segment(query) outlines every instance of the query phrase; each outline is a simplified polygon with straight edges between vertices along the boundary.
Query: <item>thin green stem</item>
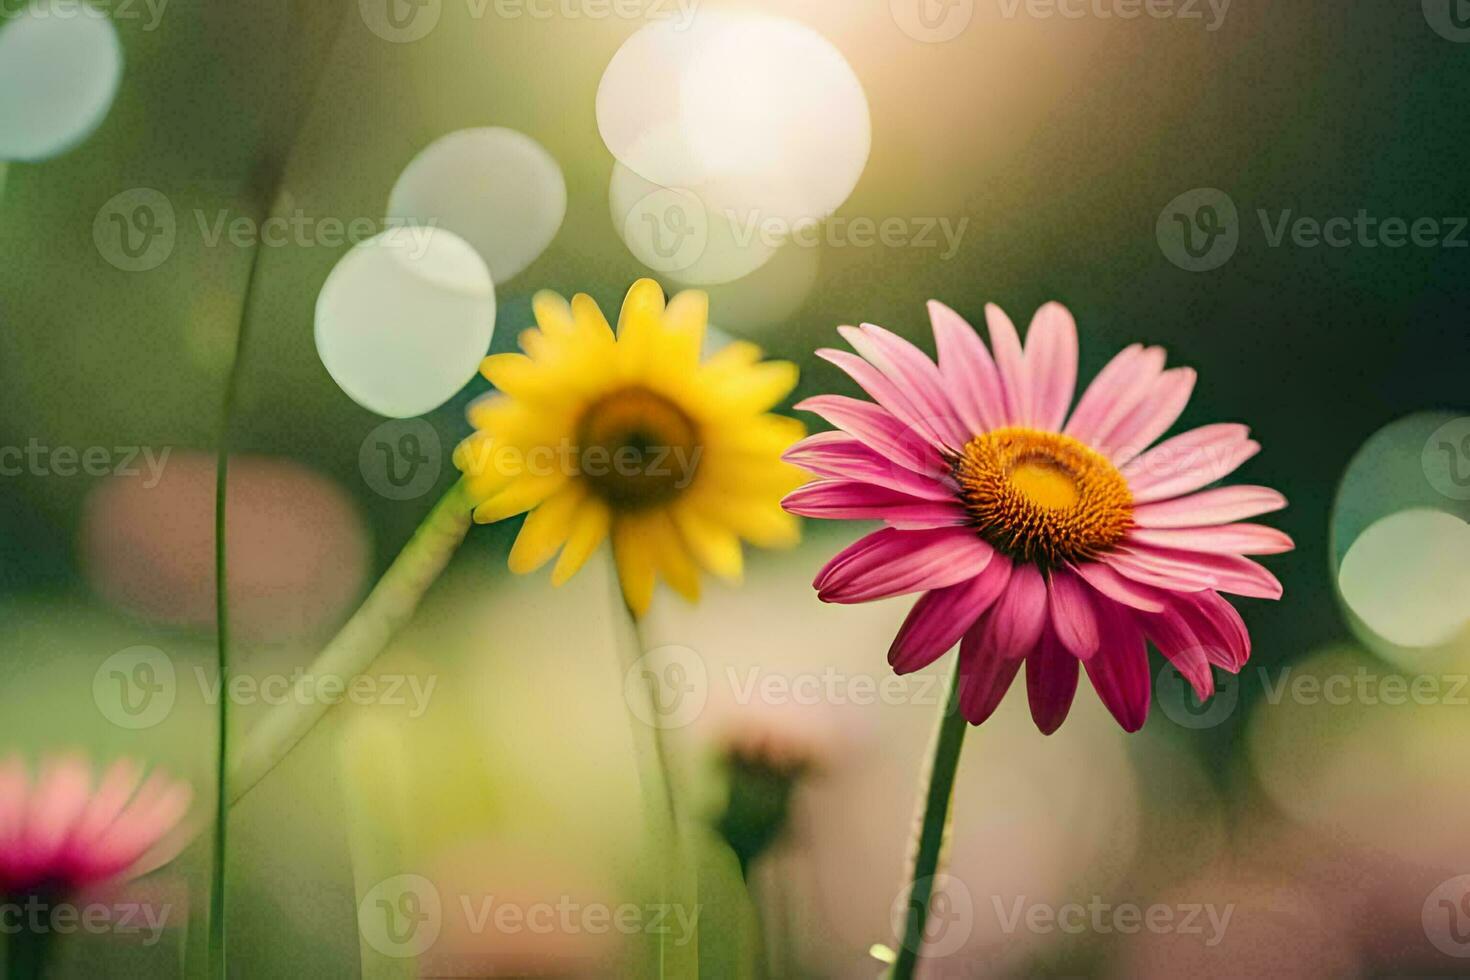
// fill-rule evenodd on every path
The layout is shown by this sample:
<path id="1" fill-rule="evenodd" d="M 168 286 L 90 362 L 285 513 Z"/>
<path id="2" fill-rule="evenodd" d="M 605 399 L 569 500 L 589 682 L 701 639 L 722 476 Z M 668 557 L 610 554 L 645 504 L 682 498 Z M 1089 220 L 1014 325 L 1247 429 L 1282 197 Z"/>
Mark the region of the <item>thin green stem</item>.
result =
<path id="1" fill-rule="evenodd" d="M 950 818 L 952 796 L 962 744 L 968 725 L 958 708 L 960 680 L 959 660 L 956 656 L 956 665 L 945 709 L 940 718 L 933 744 L 923 796 L 924 806 L 916 845 L 913 850 L 909 879 L 910 883 L 905 931 L 889 980 L 910 980 L 914 974 L 923 942 L 935 877 L 944 845 Z"/>
<path id="2" fill-rule="evenodd" d="M 462 478 L 437 502 L 360 607 L 296 681 L 302 687 L 259 721 L 245 737 L 242 749 L 231 758 L 229 767 L 230 805 L 236 804 L 284 759 L 333 706 L 326 700 L 313 696 L 309 686 L 322 677 L 340 678 L 345 688 L 369 668 L 408 620 L 465 538 L 471 523 L 471 505 Z"/>
<path id="3" fill-rule="evenodd" d="M 217 453 L 214 517 L 217 680 L 221 693 L 229 690 L 229 627 L 226 531 L 227 515 L 228 466 L 234 408 L 238 396 L 249 317 L 262 251 L 258 246 L 252 254 L 245 284 L 233 357 L 222 400 Z M 221 695 L 217 705 L 216 802 L 209 924 L 209 974 L 219 980 L 226 978 L 226 873 L 228 806 L 227 774 L 229 698 Z"/>

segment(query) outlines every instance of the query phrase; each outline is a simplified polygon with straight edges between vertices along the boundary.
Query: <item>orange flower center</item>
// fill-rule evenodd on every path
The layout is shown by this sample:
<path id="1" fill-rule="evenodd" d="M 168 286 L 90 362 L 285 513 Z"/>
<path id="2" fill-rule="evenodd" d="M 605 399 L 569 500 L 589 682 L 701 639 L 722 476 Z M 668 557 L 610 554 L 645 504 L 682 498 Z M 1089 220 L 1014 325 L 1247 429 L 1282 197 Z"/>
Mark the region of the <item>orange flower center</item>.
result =
<path id="1" fill-rule="evenodd" d="M 997 548 L 1026 561 L 1050 565 L 1093 558 L 1117 544 L 1130 528 L 1132 500 L 1126 480 L 1106 458 L 1070 436 L 1021 428 L 1003 428 L 971 438 L 952 464 L 963 502 L 978 533 Z"/>
<path id="2" fill-rule="evenodd" d="M 593 402 L 584 412 L 577 428 L 579 457 L 578 470 L 592 491 L 616 509 L 635 510 L 662 505 L 679 496 L 692 482 L 701 452 L 698 427 L 680 407 L 666 397 L 636 385 L 614 391 Z"/>

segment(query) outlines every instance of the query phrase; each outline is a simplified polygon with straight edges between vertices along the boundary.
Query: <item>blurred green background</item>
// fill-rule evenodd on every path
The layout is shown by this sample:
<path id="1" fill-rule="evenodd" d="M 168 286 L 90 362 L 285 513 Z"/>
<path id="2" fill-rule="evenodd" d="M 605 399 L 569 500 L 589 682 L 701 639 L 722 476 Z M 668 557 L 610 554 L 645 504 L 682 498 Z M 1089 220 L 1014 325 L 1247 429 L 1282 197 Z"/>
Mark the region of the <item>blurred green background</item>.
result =
<path id="1" fill-rule="evenodd" d="M 842 217 L 967 220 L 959 248 L 819 246 L 814 281 L 774 323 L 721 311 L 756 307 L 789 284 L 751 279 L 713 289 L 712 322 L 802 366 L 798 398 L 851 385 L 811 350 L 835 343 L 838 323 L 879 322 L 932 350 L 922 304 L 937 297 L 976 322 L 992 300 L 1019 319 L 1054 298 L 1077 314 L 1085 379 L 1128 342 L 1160 343 L 1201 378 L 1181 425 L 1246 421 L 1265 450 L 1233 479 L 1281 488 L 1292 506 L 1275 519 L 1299 548 L 1268 563 L 1287 589 L 1282 603 L 1240 602 L 1255 643 L 1252 663 L 1217 715 L 1190 713 L 1175 682 L 1139 737 L 1118 734 L 1088 689 L 1058 736 L 1037 736 L 1016 691 L 966 748 L 949 866 L 973 899 L 966 939 L 931 974 L 1241 975 L 1448 972 L 1459 962 L 1434 940 L 1426 901 L 1439 883 L 1470 870 L 1454 761 L 1466 727 L 1459 704 L 1310 703 L 1271 695 L 1283 676 L 1353 674 L 1459 677 L 1467 644 L 1401 657 L 1344 613 L 1333 582 L 1362 518 L 1333 549 L 1332 505 L 1351 457 L 1381 427 L 1412 412 L 1448 412 L 1396 437 L 1399 483 L 1373 484 L 1354 505 L 1374 519 L 1407 506 L 1464 506 L 1423 490 L 1420 447 L 1467 403 L 1467 248 L 1272 245 L 1259 216 L 1447 218 L 1466 214 L 1464 98 L 1470 47 L 1439 34 L 1418 4 L 1232 4 L 1216 30 L 1180 17 L 1026 16 L 980 1 L 958 37 L 930 44 L 901 30 L 896 0 L 705 3 L 698 10 L 765 9 L 813 26 L 845 55 L 868 95 L 873 150 Z M 260 677 L 308 663 L 454 478 L 447 452 L 468 431 L 463 408 L 489 386 L 480 378 L 429 416 L 442 472 L 408 500 L 379 493 L 361 452 L 383 420 L 350 402 L 324 370 L 311 340 L 315 295 L 346 247 L 239 248 L 202 237 L 194 213 L 382 219 L 392 182 L 418 151 L 445 132 L 495 124 L 528 133 L 555 157 L 568 184 L 567 218 L 545 254 L 497 290 L 496 351 L 512 350 L 537 288 L 590 292 L 610 313 L 643 269 L 620 240 L 607 206 L 613 159 L 598 134 L 593 96 L 613 52 L 645 21 L 609 16 L 509 17 L 444 0 L 438 27 L 415 43 L 392 44 L 369 30 L 357 0 L 232 4 L 170 0 L 155 24 L 113 11 L 126 63 L 112 111 L 84 144 L 44 163 L 10 163 L 0 186 L 0 446 L 167 448 L 162 480 L 26 472 L 0 477 L 0 750 L 82 746 L 100 758 L 138 753 L 193 779 L 208 827 L 215 723 L 193 669 L 213 673 L 212 474 L 226 381 L 240 343 L 231 494 L 236 663 Z M 638 774 L 621 681 L 628 636 L 603 562 L 562 590 L 503 572 L 518 521 L 477 528 L 377 671 L 436 681 L 429 709 L 343 707 L 235 811 L 231 825 L 231 959 L 240 976 L 413 976 L 414 965 L 376 952 L 358 929 L 357 908 L 376 881 L 404 872 L 428 876 L 442 892 L 612 903 L 656 892 L 640 833 Z M 731 732 L 821 733 L 818 772 L 799 785 L 787 839 L 752 872 L 752 907 L 720 851 L 699 879 L 720 939 L 700 938 L 707 976 L 753 971 L 755 920 L 781 957 L 772 975 L 876 976 L 869 945 L 890 942 L 914 791 L 933 708 L 913 684 L 891 703 L 741 704 L 735 676 L 884 676 L 883 648 L 908 604 L 823 608 L 806 586 L 815 568 L 860 529 L 811 527 L 797 552 L 752 557 L 744 590 L 718 588 L 695 610 L 660 592 L 646 641 L 694 649 L 710 671 L 710 705 L 670 736 L 691 808 L 717 814 L 723 789 L 710 759 Z M 425 975 L 637 974 L 647 966 L 645 941 L 444 935 Z M 188 923 L 152 949 L 109 936 L 63 943 L 67 975 L 198 975 L 210 858 L 207 829 L 168 874 L 188 896 Z M 1215 903 L 1235 909 L 1226 937 L 1002 927 L 1016 895 L 1034 903 Z M 163 650 L 179 670 L 179 701 L 162 724 L 129 731 L 99 712 L 92 679 L 109 656 L 143 644 Z M 1220 188 L 1239 208 L 1239 248 L 1219 269 L 1191 273 L 1172 264 L 1154 231 L 1161 211 L 1191 188 Z M 157 269 L 126 273 L 100 254 L 93 223 L 111 198 L 138 187 L 161 192 L 179 215 L 176 247 Z M 235 712 L 243 732 L 262 705 Z"/>

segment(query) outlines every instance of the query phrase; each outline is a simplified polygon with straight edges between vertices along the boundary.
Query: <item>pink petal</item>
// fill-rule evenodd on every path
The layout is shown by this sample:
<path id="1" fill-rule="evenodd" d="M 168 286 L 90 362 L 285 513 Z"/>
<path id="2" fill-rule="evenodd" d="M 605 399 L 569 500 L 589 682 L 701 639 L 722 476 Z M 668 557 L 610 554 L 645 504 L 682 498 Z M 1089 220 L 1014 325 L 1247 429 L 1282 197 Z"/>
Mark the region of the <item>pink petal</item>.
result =
<path id="1" fill-rule="evenodd" d="M 890 461 L 853 436 L 836 430 L 817 433 L 798 442 L 782 455 L 782 459 L 805 469 L 819 477 L 862 482 L 929 500 L 946 501 L 955 499 L 957 491 L 947 467 L 941 472 L 926 476 Z"/>
<path id="2" fill-rule="evenodd" d="M 1039 308 L 1028 329 L 1025 348 L 1026 368 L 1031 384 L 1030 423 L 1048 431 L 1060 431 L 1075 393 L 1078 363 L 1078 345 L 1076 325 L 1071 313 L 1059 303 L 1050 302 Z"/>
<path id="3" fill-rule="evenodd" d="M 1076 692 L 1080 671 L 1080 662 L 1066 649 L 1052 632 L 1047 630 L 1035 651 L 1025 659 L 1028 700 L 1034 722 L 1043 734 L 1050 735 L 1060 727 L 1068 714 Z"/>
<path id="4" fill-rule="evenodd" d="M 1151 390 L 1118 425 L 1100 439 L 1101 445 L 1106 446 L 1109 457 L 1115 466 L 1122 466 L 1145 450 L 1164 434 L 1177 420 L 1186 406 L 1194 389 L 1197 376 L 1195 370 L 1188 368 L 1178 368 L 1164 372 L 1153 385 Z"/>
<path id="5" fill-rule="evenodd" d="M 89 851 L 90 869 L 96 877 L 105 877 L 127 871 L 135 875 L 149 870 L 151 852 L 163 847 L 172 852 L 184 843 L 174 838 L 174 833 L 188 810 L 193 794 L 188 784 L 156 771 L 149 776 L 133 801 Z"/>
<path id="6" fill-rule="evenodd" d="M 86 806 L 91 792 L 92 771 L 85 759 L 77 755 L 66 755 L 48 760 L 42 767 L 29 803 L 20 845 L 30 861 L 41 872 L 46 873 L 71 834 Z"/>
<path id="7" fill-rule="evenodd" d="M 1140 615 L 1138 618 L 1150 640 L 1190 684 L 1199 703 L 1203 704 L 1214 693 L 1215 687 L 1204 645 L 1174 608 L 1170 608 L 1160 615 Z"/>
<path id="8" fill-rule="evenodd" d="M 1054 632 L 1064 647 L 1078 659 L 1087 659 L 1097 651 L 1099 640 L 1098 626 L 1090 595 L 1091 591 L 1076 575 L 1064 568 L 1057 568 L 1052 571 L 1048 590 L 1050 621 Z"/>
<path id="9" fill-rule="evenodd" d="M 1211 663 L 1233 673 L 1238 673 L 1249 659 L 1251 648 L 1249 633 L 1237 610 L 1217 593 L 1208 591 L 1175 597 L 1174 607 L 1205 645 L 1207 657 Z"/>
<path id="10" fill-rule="evenodd" d="M 950 308 L 936 301 L 930 301 L 928 306 L 937 348 L 939 368 L 947 390 L 961 422 L 972 435 L 1004 426 L 1008 418 L 1000 375 L 988 350 L 972 327 Z"/>
<path id="11" fill-rule="evenodd" d="M 1276 491 L 1265 487 L 1242 485 L 1218 488 L 1164 501 L 1136 506 L 1133 510 L 1133 522 L 1140 527 L 1161 528 L 1201 527 L 1223 524 L 1258 516 L 1284 508 L 1287 503 L 1286 498 Z"/>
<path id="12" fill-rule="evenodd" d="M 968 524 L 969 514 L 957 500 L 943 502 L 924 500 L 889 489 L 852 481 L 815 481 L 794 490 L 781 501 L 781 506 L 790 513 L 812 518 L 848 520 L 883 520 L 891 525 L 912 528 L 958 526 Z"/>
<path id="13" fill-rule="evenodd" d="M 908 392 L 863 358 L 845 351 L 825 348 L 816 351 L 817 355 L 840 368 L 862 387 L 875 401 L 901 422 L 922 434 L 936 447 L 945 447 L 948 441 L 929 420 L 927 410 L 915 405 Z"/>
<path id="14" fill-rule="evenodd" d="M 991 344 L 1001 379 L 1006 413 L 1006 425 L 1025 425 L 1030 415 L 1030 383 L 1022 346 L 1014 324 L 999 306 L 988 303 L 985 309 Z"/>
<path id="15" fill-rule="evenodd" d="M 1119 607 L 1102 602 L 1099 607 L 1101 638 L 1098 653 L 1084 663 L 1090 680 L 1103 703 L 1125 731 L 1135 732 L 1142 728 L 1146 720 L 1150 704 L 1151 682 L 1147 652 L 1142 631 L 1132 619 L 1132 615 Z"/>
<path id="16" fill-rule="evenodd" d="M 1129 484 L 1135 505 L 1164 500 L 1193 492 L 1227 476 L 1261 449 L 1259 444 L 1249 439 L 1249 429 L 1239 424 L 1221 423 L 1194 429 L 1161 443 L 1122 467 L 1121 472 Z"/>
<path id="17" fill-rule="evenodd" d="M 904 531 L 886 528 L 867 535 L 835 556 L 818 574 L 814 583 L 821 601 L 850 604 L 953 585 L 980 573 L 995 554 L 992 548 L 968 529 L 945 528 L 932 530 Z"/>
<path id="18" fill-rule="evenodd" d="M 878 405 L 839 395 L 818 395 L 800 402 L 795 407 L 799 410 L 812 412 L 821 416 L 833 425 L 866 444 L 881 456 L 916 473 L 930 475 L 948 470 L 944 459 L 924 436 L 898 420 Z"/>
<path id="19" fill-rule="evenodd" d="M 1132 543 L 1197 552 L 1238 555 L 1264 555 L 1284 553 L 1295 547 L 1290 537 L 1277 529 L 1260 525 L 1243 523 L 1205 527 L 1169 529 L 1152 529 L 1136 528 L 1129 533 L 1127 540 Z"/>
<path id="20" fill-rule="evenodd" d="M 1220 555 L 1164 549 L 1156 546 L 1137 545 L 1127 549 L 1140 559 L 1182 570 L 1186 569 L 1197 575 L 1208 576 L 1211 580 L 1209 587 L 1221 592 L 1255 598 L 1280 599 L 1283 590 L 1280 583 L 1269 571 L 1247 558 L 1233 555 Z M 1194 589 L 1181 589 L 1189 592 L 1202 591 Z"/>
<path id="21" fill-rule="evenodd" d="M 953 449 L 959 449 L 968 440 L 968 436 L 947 396 L 942 376 L 934 362 L 910 342 L 883 328 L 872 324 L 864 324 L 861 328 L 841 327 L 838 332 L 863 356 L 901 389 L 929 426 Z"/>
<path id="22" fill-rule="evenodd" d="M 80 864 L 85 860 L 87 849 L 111 827 L 133 796 L 143 776 L 143 767 L 134 760 L 124 758 L 116 761 L 106 770 L 79 820 L 68 844 L 66 864 Z"/>
<path id="23" fill-rule="evenodd" d="M 1004 592 L 979 623 L 981 641 L 987 649 L 1001 656 L 1016 659 L 1024 658 L 1036 645 L 1047 617 L 1048 589 L 1045 579 L 1034 565 L 1023 563 L 1014 567 Z"/>
<path id="24" fill-rule="evenodd" d="M 1095 448 L 1099 447 L 1101 437 L 1126 416 L 1147 393 L 1153 381 L 1162 370 L 1164 355 L 1160 348 L 1146 348 L 1141 345 L 1132 345 L 1115 356 L 1096 377 L 1086 390 L 1066 425 L 1064 432 Z"/>
<path id="25" fill-rule="evenodd" d="M 1165 560 L 1139 549 L 1117 548 L 1102 555 L 1099 560 L 1124 578 L 1155 588 L 1183 592 L 1194 592 L 1213 587 L 1216 583 L 1215 577 L 1194 565 Z"/>
<path id="26" fill-rule="evenodd" d="M 1071 567 L 1075 572 L 1103 596 L 1136 609 L 1147 612 L 1161 612 L 1165 607 L 1164 594 L 1156 589 L 1123 576 L 1101 562 L 1083 562 Z"/>
<path id="27" fill-rule="evenodd" d="M 23 870 L 20 866 L 17 842 L 23 829 L 30 791 L 30 777 L 27 767 L 18 755 L 9 755 L 0 762 L 0 891 L 20 884 L 19 877 Z"/>
<path id="28" fill-rule="evenodd" d="M 922 596 L 910 611 L 891 646 L 888 659 L 895 672 L 901 675 L 922 669 L 954 646 L 1003 591 L 1011 573 L 1011 563 L 1004 556 L 996 555 L 979 575 L 951 586 L 929 592 Z"/>
<path id="29" fill-rule="evenodd" d="M 973 725 L 980 725 L 991 716 L 1005 695 L 1021 665 L 1021 660 L 1003 656 L 985 644 L 981 638 L 984 623 L 977 623 L 962 637 L 960 655 L 959 707 L 966 720 Z"/>

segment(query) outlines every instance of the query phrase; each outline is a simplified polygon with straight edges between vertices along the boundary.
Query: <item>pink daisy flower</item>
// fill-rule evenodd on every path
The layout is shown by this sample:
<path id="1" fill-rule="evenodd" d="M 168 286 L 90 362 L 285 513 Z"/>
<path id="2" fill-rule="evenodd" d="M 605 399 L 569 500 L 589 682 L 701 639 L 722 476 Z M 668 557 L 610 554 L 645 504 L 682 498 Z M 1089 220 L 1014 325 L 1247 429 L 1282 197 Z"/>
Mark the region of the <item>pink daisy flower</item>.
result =
<path id="1" fill-rule="evenodd" d="M 1293 542 L 1280 531 L 1242 520 L 1285 507 L 1285 497 L 1267 487 L 1237 486 L 1206 489 L 1260 450 L 1243 424 L 1209 424 L 1156 444 L 1182 413 L 1196 381 L 1191 368 L 1166 369 L 1163 349 L 1133 344 L 1099 372 L 1073 409 L 1079 351 L 1074 318 L 1061 304 L 1048 303 L 1033 318 L 1024 347 L 1012 322 L 996 305 L 986 306 L 991 350 L 962 318 L 941 303 L 928 304 L 938 353 L 937 365 L 914 345 L 876 325 L 838 328 L 858 354 L 831 349 L 817 352 L 851 376 L 874 401 L 822 394 L 799 404 L 837 427 L 798 442 L 784 457 L 819 477 L 782 501 L 789 512 L 814 518 L 882 520 L 885 526 L 844 549 L 822 568 L 813 582 L 823 602 L 857 603 L 922 592 L 889 649 L 889 662 L 899 675 L 922 669 L 959 642 L 959 705 L 967 721 L 978 725 L 991 715 L 1024 663 L 1030 712 L 1042 733 L 1055 732 L 1070 710 L 1082 668 L 1117 722 L 1130 733 L 1145 724 L 1152 688 L 1145 641 L 1154 643 L 1204 701 L 1214 693 L 1213 666 L 1236 674 L 1250 655 L 1250 637 L 1240 616 L 1221 594 L 1279 599 L 1282 585 L 1249 556 L 1289 551 Z"/>
<path id="2" fill-rule="evenodd" d="M 126 758 L 112 763 L 94 783 L 94 767 L 80 755 L 67 754 L 44 759 L 34 780 L 26 764 L 15 754 L 0 761 L 0 893 L 17 894 L 40 890 L 68 893 L 134 878 L 154 869 L 176 855 L 186 836 L 181 825 L 191 802 L 191 786 L 156 770 L 145 779 L 142 765 Z"/>

